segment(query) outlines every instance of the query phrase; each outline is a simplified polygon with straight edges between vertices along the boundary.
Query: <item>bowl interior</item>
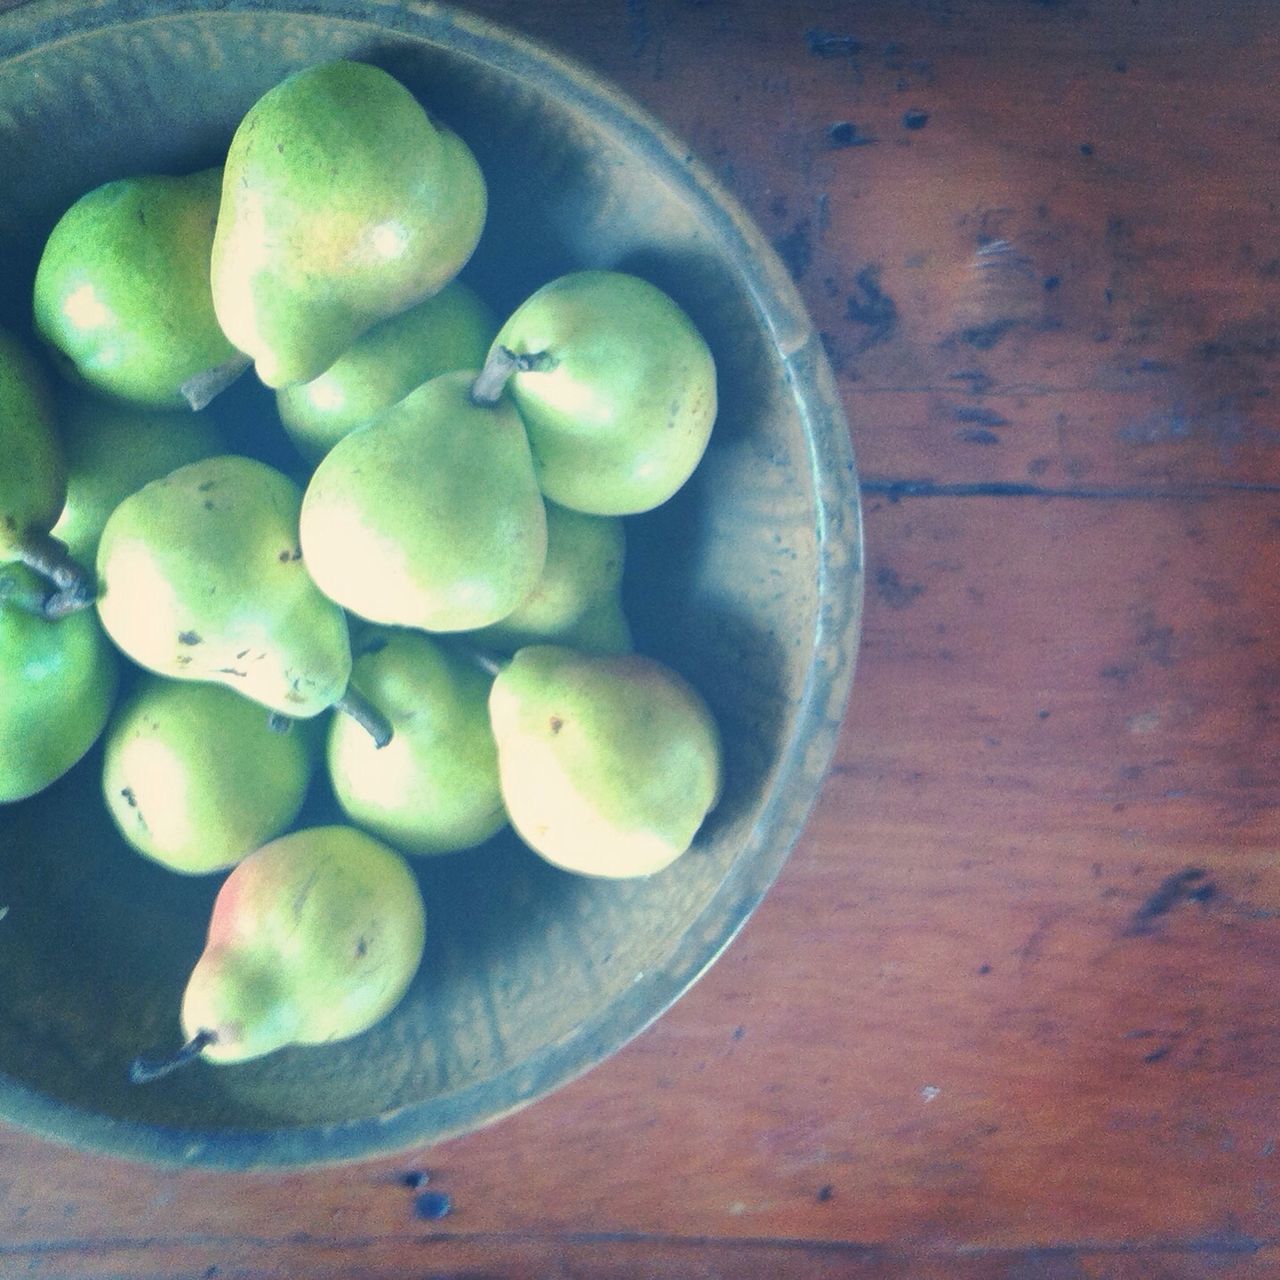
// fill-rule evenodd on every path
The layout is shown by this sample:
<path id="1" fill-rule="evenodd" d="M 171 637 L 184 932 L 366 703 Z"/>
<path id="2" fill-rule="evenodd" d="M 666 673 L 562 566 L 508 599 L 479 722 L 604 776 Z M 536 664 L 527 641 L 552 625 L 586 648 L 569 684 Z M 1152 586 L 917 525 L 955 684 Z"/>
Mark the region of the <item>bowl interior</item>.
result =
<path id="1" fill-rule="evenodd" d="M 219 162 L 240 116 L 261 93 L 298 67 L 338 56 L 374 62 L 392 72 L 473 146 L 490 184 L 491 216 L 466 277 L 503 313 L 553 275 L 587 265 L 634 270 L 670 292 L 702 327 L 718 363 L 721 408 L 712 445 L 693 482 L 658 512 L 629 520 L 626 601 L 641 649 L 669 662 L 699 687 L 717 715 L 726 742 L 726 793 L 691 853 L 651 881 L 604 884 L 550 869 L 508 836 L 454 858 L 416 861 L 429 913 L 427 956 L 410 994 L 392 1016 L 364 1036 L 328 1048 L 288 1050 L 233 1069 L 198 1066 L 143 1089 L 126 1084 L 125 1068 L 139 1050 L 175 1043 L 180 992 L 198 955 L 218 878 L 177 878 L 132 853 L 113 832 L 100 801 L 98 750 L 43 796 L 0 810 L 0 1073 L 0 1115 L 77 1142 L 144 1157 L 242 1165 L 351 1157 L 468 1128 L 521 1104 L 597 1061 L 669 1005 L 727 941 L 776 873 L 817 790 L 842 708 L 854 643 L 859 577 L 856 495 L 844 427 L 818 346 L 775 260 L 704 184 L 697 166 L 618 98 L 535 48 L 453 14 L 344 3 L 342 16 L 221 5 L 216 13 L 136 3 L 77 8 L 55 0 L 0 17 L 0 171 L 9 176 L 0 222 L 6 261 L 0 321 L 29 330 L 30 286 L 40 248 L 55 220 L 78 195 L 111 178 L 150 172 L 182 173 Z M 273 426 L 271 400 L 248 378 L 213 407 L 239 446 L 289 467 L 298 463 Z M 327 821 L 332 803 L 318 784 L 306 819 Z"/>

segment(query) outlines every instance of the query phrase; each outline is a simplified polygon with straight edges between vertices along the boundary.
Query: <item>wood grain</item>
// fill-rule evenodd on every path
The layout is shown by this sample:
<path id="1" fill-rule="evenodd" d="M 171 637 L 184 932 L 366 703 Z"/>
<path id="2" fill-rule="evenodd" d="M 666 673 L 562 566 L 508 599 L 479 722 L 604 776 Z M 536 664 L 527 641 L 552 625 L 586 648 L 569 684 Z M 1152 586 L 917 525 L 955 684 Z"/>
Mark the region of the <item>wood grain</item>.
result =
<path id="1" fill-rule="evenodd" d="M 647 104 L 719 172 L 783 251 L 834 357 L 867 484 L 869 596 L 860 672 L 832 778 L 784 875 L 725 959 L 655 1028 L 579 1082 L 487 1131 L 403 1158 L 280 1178 L 156 1172 L 81 1155 L 0 1130 L 0 1274 L 84 1278 L 737 1277 L 1000 1280 L 1250 1280 L 1278 1274 L 1280 906 L 1280 504 L 1275 397 L 1280 43 L 1265 5 L 1126 5 L 651 0 L 612 5 L 483 0 L 470 7 L 578 55 Z M 452 1212 L 428 1223 L 414 1212 L 423 1191 L 448 1194 Z"/>

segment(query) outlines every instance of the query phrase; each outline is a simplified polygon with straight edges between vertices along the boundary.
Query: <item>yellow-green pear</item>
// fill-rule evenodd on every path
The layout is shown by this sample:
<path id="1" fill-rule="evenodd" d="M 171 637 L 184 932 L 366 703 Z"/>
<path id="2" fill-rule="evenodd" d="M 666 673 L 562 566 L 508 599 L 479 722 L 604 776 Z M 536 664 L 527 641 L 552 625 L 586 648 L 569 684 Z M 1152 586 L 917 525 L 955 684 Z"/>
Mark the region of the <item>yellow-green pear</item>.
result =
<path id="1" fill-rule="evenodd" d="M 61 513 L 66 495 L 66 460 L 55 424 L 52 396 L 42 370 L 24 344 L 8 332 L 0 332 L 0 565 L 22 563 L 53 585 L 53 596 L 46 592 L 46 607 L 52 613 L 68 612 L 91 603 L 92 589 L 88 574 L 70 556 L 65 546 L 49 533 Z"/>
<path id="2" fill-rule="evenodd" d="M 344 612 L 316 588 L 303 561 L 298 538 L 299 490 L 290 478 L 247 456 L 224 455 L 192 463 L 144 486 L 116 507 L 103 530 L 98 551 L 98 612 L 109 635 L 125 654 L 150 671 L 175 678 L 223 684 L 280 715 L 308 719 L 336 704 L 344 707 L 351 666 L 349 636 Z"/>
<path id="3" fill-rule="evenodd" d="M 497 329 L 491 311 L 475 292 L 460 281 L 453 281 L 432 297 L 368 329 L 319 379 L 281 389 L 276 392 L 279 415 L 287 433 L 305 458 L 316 464 L 345 434 L 369 422 L 426 381 L 447 372 L 480 367 Z"/>
<path id="4" fill-rule="evenodd" d="M 214 313 L 209 271 L 223 171 L 213 168 L 183 177 L 146 176 L 112 180 L 81 197 L 59 220 L 45 246 L 35 278 L 34 309 L 38 332 L 68 360 L 77 377 L 102 392 L 150 407 L 200 407 L 248 364 L 222 333 Z"/>
<path id="5" fill-rule="evenodd" d="M 474 663 L 418 632 L 369 630 L 362 638 L 352 677 L 353 685 L 386 716 L 394 732 L 390 743 L 381 749 L 346 717 L 335 717 L 328 733 L 328 766 L 335 796 L 350 819 L 409 854 L 443 854 L 481 844 L 507 823 L 498 780 L 497 755 L 486 704 L 492 679 Z"/>
<path id="6" fill-rule="evenodd" d="M 117 505 L 145 484 L 193 461 L 227 452 L 224 440 L 208 416 L 185 411 L 153 410 L 80 392 L 66 394 L 60 404 L 59 422 L 67 467 L 66 498 L 61 514 L 51 532 L 80 564 L 93 565 L 102 528 Z"/>
<path id="7" fill-rule="evenodd" d="M 366 834 L 342 825 L 301 830 L 275 840 L 245 858 L 229 875 L 215 900 L 205 947 L 189 979 L 181 1005 L 181 1022 L 189 1042 L 200 1044 L 204 1059 L 216 1063 L 240 1063 L 289 1045 L 315 1045 L 343 1040 L 367 1030 L 392 1010 L 403 997 L 420 964 L 425 938 L 425 911 L 418 885 L 402 856 Z"/>
<path id="8" fill-rule="evenodd" d="M 625 532 L 619 518 L 584 515 L 550 502 L 546 503 L 547 551 L 543 572 L 532 592 L 500 622 L 471 634 L 477 644 L 504 654 L 534 643 L 555 643 L 589 652 L 622 653 L 632 650 L 631 632 L 621 605 L 620 591 L 625 555 Z"/>
<path id="9" fill-rule="evenodd" d="M 499 331 L 481 384 L 485 397 L 497 395 L 505 380 L 528 429 L 542 489 L 548 499 L 581 512 L 603 515 L 624 515 L 646 511 L 668 500 L 686 481 L 706 450 L 717 409 L 716 371 L 709 347 L 684 311 L 665 293 L 637 276 L 608 271 L 582 271 L 563 276 L 542 287 L 521 305 Z"/>
<path id="10" fill-rule="evenodd" d="M 118 660 L 91 609 L 52 620 L 41 615 L 46 592 L 36 577 L 20 565 L 0 565 L 0 804 L 32 796 L 54 782 L 80 760 L 98 738 L 108 719 L 117 688 Z"/>
<path id="11" fill-rule="evenodd" d="M 430 118 L 407 89 L 386 72 L 366 64 L 341 60 L 305 68 L 271 89 L 251 107 L 235 133 L 227 158 L 210 271 L 217 318 L 230 341 L 254 360 L 260 379 L 272 389 L 312 381 L 330 367 L 366 329 L 443 288 L 470 258 L 483 226 L 487 204 L 485 181 L 465 142 Z"/>
<path id="12" fill-rule="evenodd" d="M 423 385 L 370 424 L 342 438 L 315 469 L 305 493 L 300 520 L 301 547 L 310 573 L 321 590 L 344 608 L 371 622 L 442 632 L 472 630 L 506 617 L 535 587 L 546 558 L 546 517 L 525 432 L 510 402 L 477 406 L 470 397 L 473 373 L 448 373 Z"/>
<path id="13" fill-rule="evenodd" d="M 638 655 L 589 655 L 559 646 L 543 645 L 522 648 L 494 680 L 488 704 L 498 751 L 502 796 L 513 826 L 524 841 L 547 861 L 568 871 L 605 878 L 643 877 L 662 870 L 689 848 L 708 811 L 717 803 L 721 786 L 721 746 L 717 727 L 704 701 L 678 674 L 652 659 Z"/>
<path id="14" fill-rule="evenodd" d="M 187 875 L 225 870 L 291 826 L 303 804 L 314 763 L 314 738 L 301 724 L 284 733 L 273 730 L 260 708 L 225 687 L 144 676 L 127 702 L 113 716 L 104 743 L 103 792 L 108 810 L 124 838 L 139 852 L 170 869 Z"/>

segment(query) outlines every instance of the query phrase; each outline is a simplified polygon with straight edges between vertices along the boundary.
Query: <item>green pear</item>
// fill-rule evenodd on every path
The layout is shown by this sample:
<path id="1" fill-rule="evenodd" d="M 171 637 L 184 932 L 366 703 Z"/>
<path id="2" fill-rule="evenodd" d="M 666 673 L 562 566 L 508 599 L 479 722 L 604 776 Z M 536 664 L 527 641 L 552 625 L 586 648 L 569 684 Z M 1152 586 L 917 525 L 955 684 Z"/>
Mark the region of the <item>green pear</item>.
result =
<path id="1" fill-rule="evenodd" d="M 369 621 L 436 631 L 472 630 L 500 620 L 534 589 L 546 558 L 546 519 L 526 436 L 514 408 L 506 401 L 489 407 L 474 404 L 470 394 L 473 373 L 450 373 L 427 382 L 373 422 L 340 440 L 314 471 L 303 501 L 300 525 L 302 551 L 315 582 L 334 601 Z"/>
<path id="2" fill-rule="evenodd" d="M 96 741 L 107 721 L 117 691 L 118 661 L 91 609 L 51 621 L 40 615 L 45 593 L 38 579 L 21 565 L 0 566 L 0 804 L 20 800 L 43 790 L 75 765 Z"/>
<path id="3" fill-rule="evenodd" d="M 87 573 L 70 557 L 65 546 L 48 532 L 58 519 L 66 496 L 66 462 L 55 424 L 52 398 L 45 376 L 27 348 L 8 332 L 0 331 L 0 476 L 0 566 L 21 562 L 54 585 L 54 595 L 47 598 L 46 607 L 52 615 L 90 604 L 93 594 Z"/>
<path id="4" fill-rule="evenodd" d="M 369 836 L 346 826 L 305 829 L 279 838 L 246 857 L 228 876 L 214 903 L 206 945 L 188 981 L 180 1009 L 184 1032 L 211 1063 L 236 1063 L 261 1056 L 287 1045 L 312 1045 L 343 1040 L 363 1032 L 389 1013 L 402 998 L 420 965 L 425 936 L 425 910 L 417 883 L 404 858 Z"/>
<path id="5" fill-rule="evenodd" d="M 625 554 L 625 535 L 621 519 L 586 515 L 548 502 L 546 506 L 547 552 L 543 572 L 532 592 L 502 621 L 473 633 L 471 638 L 484 647 L 508 654 L 527 645 L 552 642 L 591 652 L 620 653 L 632 650 L 630 629 L 621 607 L 620 590 Z"/>
<path id="6" fill-rule="evenodd" d="M 509 375 L 510 391 L 528 429 L 542 491 L 553 502 L 590 514 L 623 515 L 649 510 L 670 498 L 687 480 L 704 453 L 715 418 L 717 402 L 715 366 L 706 343 L 684 312 L 663 291 L 635 276 L 605 271 L 584 271 L 557 278 L 527 299 L 499 331 L 486 372 L 497 386 Z M 493 395 L 487 375 L 482 395 Z"/>
<path id="7" fill-rule="evenodd" d="M 227 869 L 292 825 L 301 808 L 314 764 L 313 739 L 300 725 L 288 733 L 274 732 L 258 707 L 230 690 L 216 685 L 178 682 L 145 675 L 131 698 L 114 714 L 105 738 L 103 789 L 107 807 L 122 835 L 137 851 L 172 870 L 186 874 L 202 874 Z"/>
<path id="8" fill-rule="evenodd" d="M 511 821 L 520 837 L 546 860 L 572 873 L 611 878 L 640 877 L 660 871 L 687 850 L 721 788 L 721 745 L 715 722 L 702 699 L 681 677 L 658 662 L 639 655 L 602 656 L 546 645 L 521 649 L 493 681 L 489 706 L 498 752 L 502 795 Z"/>
<path id="9" fill-rule="evenodd" d="M 231 341 L 254 360 L 260 379 L 272 389 L 312 381 L 330 367 L 367 328 L 438 291 L 455 276 L 473 252 L 484 223 L 487 195 L 480 169 L 462 139 L 432 121 L 407 89 L 378 67 L 337 60 L 299 71 L 266 93 L 247 113 L 235 134 L 228 154 L 212 259 L 212 290 L 218 318 Z"/>
<path id="10" fill-rule="evenodd" d="M 276 391 L 280 419 L 291 439 L 306 458 L 316 464 L 338 440 L 360 425 L 365 425 L 426 381 L 449 371 L 480 368 L 497 328 L 487 305 L 461 281 L 453 281 L 432 297 L 368 330 L 320 378 Z"/>
<path id="11" fill-rule="evenodd" d="M 222 333 L 214 312 L 208 273 L 223 174 L 216 167 L 183 177 L 147 176 L 114 180 L 82 196 L 58 221 L 45 246 L 34 281 L 35 326 L 46 340 L 67 358 L 76 376 L 96 389 L 130 402 L 153 407 L 198 407 L 211 391 L 192 392 L 211 379 L 220 388 L 248 364 Z"/>
<path id="12" fill-rule="evenodd" d="M 507 823 L 499 788 L 496 749 L 486 709 L 491 679 L 472 662 L 450 652 L 423 634 L 404 631 L 372 631 L 362 638 L 362 653 L 356 658 L 352 683 L 386 716 L 394 731 L 390 744 L 380 750 L 345 717 L 334 717 L 328 739 L 328 765 L 335 795 L 349 819 L 410 854 L 441 854 L 469 848 L 489 838 Z"/>
<path id="13" fill-rule="evenodd" d="M 298 542 L 299 489 L 290 479 L 262 463 L 242 456 L 218 456 L 181 467 L 126 498 L 109 517 L 98 548 L 99 614 L 109 635 L 127 656 L 158 675 L 222 684 L 286 717 L 309 718 L 342 701 L 352 668 L 348 632 L 344 613 L 318 590 L 307 571 Z"/>
<path id="14" fill-rule="evenodd" d="M 225 441 L 207 417 L 186 411 L 148 410 L 82 393 L 70 393 L 61 404 L 60 424 L 67 467 L 66 500 L 53 532 L 78 562 L 93 565 L 102 528 L 117 505 L 145 484 L 191 462 L 226 452 Z"/>

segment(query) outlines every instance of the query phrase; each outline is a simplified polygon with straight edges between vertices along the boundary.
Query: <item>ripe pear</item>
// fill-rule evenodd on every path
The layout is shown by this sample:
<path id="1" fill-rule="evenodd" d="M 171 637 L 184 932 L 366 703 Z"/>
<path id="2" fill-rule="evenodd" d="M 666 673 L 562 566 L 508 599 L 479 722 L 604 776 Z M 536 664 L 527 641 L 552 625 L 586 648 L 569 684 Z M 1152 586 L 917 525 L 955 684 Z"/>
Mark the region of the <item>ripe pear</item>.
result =
<path id="1" fill-rule="evenodd" d="M 349 819 L 410 854 L 441 854 L 469 848 L 486 840 L 507 823 L 499 788 L 496 749 L 486 707 L 492 679 L 471 661 L 450 652 L 423 634 L 405 631 L 370 631 L 364 638 L 353 670 L 353 684 L 386 716 L 394 731 L 390 744 L 380 750 L 346 718 L 334 717 L 328 739 L 328 765 L 335 795 Z"/>
<path id="2" fill-rule="evenodd" d="M 497 329 L 490 310 L 474 291 L 460 281 L 453 281 L 432 297 L 368 329 L 319 379 L 278 390 L 277 405 L 284 428 L 302 454 L 316 464 L 338 440 L 359 426 L 365 425 L 426 381 L 447 372 L 480 367 Z"/>
<path id="3" fill-rule="evenodd" d="M 322 374 L 375 322 L 402 311 L 441 289 L 471 257 L 484 223 L 488 198 L 480 169 L 462 139 L 432 121 L 406 88 L 377 67 L 341 60 L 300 70 L 266 93 L 247 113 L 233 137 L 227 160 L 212 259 L 212 288 L 217 315 L 228 338 L 255 361 L 260 379 L 272 389 L 310 381 Z"/>
<path id="4" fill-rule="evenodd" d="M 341 439 L 315 469 L 303 501 L 300 525 L 302 551 L 315 582 L 330 598 L 368 621 L 435 631 L 463 631 L 489 625 L 512 611 L 536 585 L 547 554 L 545 507 L 535 479 L 527 438 L 514 408 L 507 402 L 481 407 L 471 400 L 472 373 L 448 373 L 423 385 L 370 424 Z"/>
<path id="5" fill-rule="evenodd" d="M 102 528 L 117 505 L 148 482 L 188 463 L 227 452 L 221 434 L 207 417 L 186 411 L 149 410 L 79 392 L 65 396 L 61 405 L 60 424 L 67 467 L 66 502 L 52 532 L 81 564 L 94 564 Z"/>
<path id="6" fill-rule="evenodd" d="M 502 795 L 513 826 L 524 841 L 550 863 L 575 873 L 608 878 L 642 877 L 662 870 L 689 848 L 706 815 L 718 800 L 721 784 L 721 746 L 716 724 L 701 697 L 676 673 L 648 657 L 587 655 L 559 646 L 542 645 L 521 649 L 493 681 L 489 706 L 498 752 Z"/>
<path id="7" fill-rule="evenodd" d="M 547 551 L 543 572 L 531 594 L 500 622 L 472 633 L 471 639 L 483 646 L 506 654 L 530 644 L 556 643 L 589 652 L 622 653 L 632 650 L 631 631 L 621 606 L 620 591 L 625 552 L 625 534 L 621 519 L 586 515 L 550 503 L 546 503 Z"/>
<path id="8" fill-rule="evenodd" d="M 34 294 L 35 321 L 40 334 L 69 361 L 74 373 L 95 389 L 149 407 L 185 407 L 204 393 L 190 393 L 190 386 L 211 378 L 223 386 L 248 364 L 221 332 L 214 312 L 209 279 L 210 259 L 222 180 L 222 170 L 215 168 L 182 177 L 146 176 L 114 180 L 82 196 L 59 220 L 45 245 L 36 276 Z"/>
<path id="9" fill-rule="evenodd" d="M 226 869 L 291 826 L 302 806 L 314 764 L 313 739 L 300 725 L 288 733 L 274 732 L 257 706 L 224 687 L 144 677 L 129 700 L 113 716 L 105 740 L 103 790 L 109 812 L 124 838 L 140 853 L 182 874 L 202 874 Z"/>
<path id="10" fill-rule="evenodd" d="M 55 424 L 52 398 L 44 374 L 26 347 L 12 335 L 0 330 L 0 481 L 0 566 L 20 562 L 54 584 L 55 594 L 45 600 L 50 613 L 59 613 L 89 604 L 93 595 L 87 574 L 70 556 L 64 544 L 49 535 L 66 497 L 66 462 Z"/>
<path id="11" fill-rule="evenodd" d="M 346 826 L 305 829 L 279 838 L 251 854 L 231 872 L 215 900 L 205 948 L 188 981 L 180 1010 L 184 1032 L 193 1043 L 203 1037 L 203 1058 L 216 1063 L 241 1063 L 288 1045 L 312 1045 L 342 1040 L 363 1032 L 389 1013 L 401 999 L 419 967 L 425 939 L 425 910 L 416 880 L 401 856 L 369 836 Z"/>
<path id="12" fill-rule="evenodd" d="M 75 765 L 96 741 L 108 719 L 117 688 L 118 661 L 91 609 L 52 621 L 40 615 L 45 592 L 38 579 L 21 565 L 0 566 L 0 804 L 20 800 L 43 790 Z"/>
<path id="13" fill-rule="evenodd" d="M 610 271 L 582 271 L 555 279 L 529 297 L 500 329 L 489 360 L 510 373 L 510 392 L 527 426 L 543 493 L 554 502 L 590 514 L 623 515 L 646 511 L 666 501 L 685 483 L 704 453 L 715 418 L 717 402 L 715 365 L 706 343 L 685 313 L 665 293 L 638 277 Z"/>
<path id="14" fill-rule="evenodd" d="M 345 615 L 311 581 L 298 544 L 299 489 L 287 477 L 256 460 L 230 454 L 192 463 L 144 486 L 116 507 L 102 532 L 97 561 L 100 588 L 98 611 L 109 635 L 126 655 L 152 672 L 176 678 L 223 684 L 284 716 L 308 719 L 343 699 L 352 666 Z"/>

